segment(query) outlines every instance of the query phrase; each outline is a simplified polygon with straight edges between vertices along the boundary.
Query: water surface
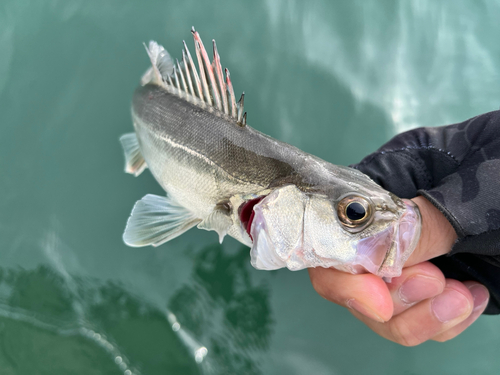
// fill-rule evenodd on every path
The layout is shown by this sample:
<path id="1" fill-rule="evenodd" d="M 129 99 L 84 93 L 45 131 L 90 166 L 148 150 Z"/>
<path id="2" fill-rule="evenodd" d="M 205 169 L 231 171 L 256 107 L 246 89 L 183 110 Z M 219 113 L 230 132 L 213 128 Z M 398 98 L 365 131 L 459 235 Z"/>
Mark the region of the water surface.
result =
<path id="1" fill-rule="evenodd" d="M 148 62 L 141 42 L 156 39 L 178 58 L 184 38 L 193 49 L 189 28 L 194 24 L 206 42 L 216 38 L 224 67 L 229 67 L 236 92 L 244 91 L 249 125 L 337 164 L 355 163 L 399 132 L 418 126 L 434 126 L 461 121 L 500 106 L 500 23 L 500 5 L 495 1 L 307 1 L 262 0 L 245 2 L 223 1 L 164 1 L 4 0 L 0 5 L 0 362 L 1 374 L 242 374 L 490 374 L 500 367 L 500 318 L 484 316 L 458 338 L 443 344 L 429 342 L 415 348 L 404 348 L 378 337 L 344 310 L 320 298 L 313 290 L 305 271 L 260 272 L 250 267 L 248 249 L 230 238 L 219 246 L 216 233 L 194 230 L 158 248 L 133 249 L 124 245 L 120 237 L 134 202 L 149 193 L 164 193 L 147 171 L 137 179 L 123 173 L 123 161 L 118 136 L 132 130 L 129 109 L 131 95 Z"/>

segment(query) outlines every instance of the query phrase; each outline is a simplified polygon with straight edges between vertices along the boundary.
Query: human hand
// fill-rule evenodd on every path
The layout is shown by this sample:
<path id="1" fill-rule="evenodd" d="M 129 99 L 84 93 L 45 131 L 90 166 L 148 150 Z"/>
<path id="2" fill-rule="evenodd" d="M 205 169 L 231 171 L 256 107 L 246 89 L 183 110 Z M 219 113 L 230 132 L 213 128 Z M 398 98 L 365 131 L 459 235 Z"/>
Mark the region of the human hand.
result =
<path id="1" fill-rule="evenodd" d="M 372 274 L 360 274 L 354 275 L 342 272 L 335 269 L 313 268 L 309 269 L 310 279 L 316 291 L 327 300 L 348 308 L 351 313 L 378 334 L 385 338 L 405 346 L 415 346 L 428 340 L 445 341 L 454 338 L 474 322 L 486 308 L 489 298 L 489 291 L 480 283 L 472 281 L 460 282 L 456 280 L 446 279 L 441 271 L 427 260 L 448 253 L 457 237 L 455 231 L 440 211 L 423 197 L 417 197 L 412 200 L 418 205 L 422 216 L 422 233 L 417 247 L 405 265 L 401 276 L 392 279 L 391 284 Z"/>

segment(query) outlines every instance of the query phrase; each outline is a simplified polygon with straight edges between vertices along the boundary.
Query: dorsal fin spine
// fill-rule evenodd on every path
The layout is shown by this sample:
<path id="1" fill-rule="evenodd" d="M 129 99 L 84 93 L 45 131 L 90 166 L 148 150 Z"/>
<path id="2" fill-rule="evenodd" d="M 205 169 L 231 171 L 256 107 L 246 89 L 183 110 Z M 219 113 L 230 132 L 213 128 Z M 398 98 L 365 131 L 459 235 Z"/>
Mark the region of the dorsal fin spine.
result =
<path id="1" fill-rule="evenodd" d="M 199 75 L 202 87 L 203 87 L 203 93 L 205 100 L 207 104 L 212 105 L 212 99 L 209 92 L 208 83 L 206 77 L 204 65 L 203 60 L 201 56 L 201 53 L 200 46 L 196 38 L 194 38 L 195 50 L 196 55 L 198 63 L 199 71 Z M 193 26 L 191 31 L 194 37 L 195 33 L 195 30 Z"/>
<path id="2" fill-rule="evenodd" d="M 199 76 L 197 72 L 196 67 L 194 63 L 188 48 L 184 40 L 183 42 L 184 46 L 186 55 L 189 61 L 189 63 L 190 69 L 193 75 L 193 79 L 195 83 L 195 86 L 197 89 L 199 99 L 204 102 L 203 92 L 202 87 Z"/>
<path id="3" fill-rule="evenodd" d="M 203 89 L 204 96 L 206 99 L 205 101 L 210 105 L 212 105 L 212 100 L 211 96 L 209 92 L 208 83 L 206 77 L 205 69 L 202 57 L 201 56 L 200 46 L 198 42 L 195 39 L 195 49 L 199 67 L 199 71 L 200 79 Z"/>
<path id="4" fill-rule="evenodd" d="M 177 68 L 179 72 L 180 77 L 183 89 L 186 94 L 188 93 L 188 90 L 186 82 L 184 75 L 184 74 L 180 65 L 179 61 L 176 59 Z"/>
<path id="5" fill-rule="evenodd" d="M 238 123 L 242 123 L 243 118 L 244 102 L 244 92 L 243 92 L 237 104 L 237 121 Z"/>
<path id="6" fill-rule="evenodd" d="M 227 95 L 223 74 L 220 58 L 217 48 L 215 40 L 212 40 L 213 46 L 213 50 L 214 58 L 213 62 L 214 64 L 218 82 L 220 91 L 220 94 L 222 98 L 222 103 L 225 114 L 229 114 Z"/>
<path id="7" fill-rule="evenodd" d="M 230 73 L 228 69 L 226 67 L 225 71 L 226 75 L 226 84 L 230 100 L 231 106 L 231 116 L 235 118 L 236 118 L 237 114 L 236 104 L 234 92 L 231 80 L 230 79 Z"/>
<path id="8" fill-rule="evenodd" d="M 173 74 L 175 87 L 180 90 L 180 86 L 176 68 L 174 65 L 174 70 Z"/>
<path id="9" fill-rule="evenodd" d="M 196 97 L 193 86 L 191 78 L 191 75 L 189 71 L 189 66 L 187 62 L 187 58 L 186 53 L 183 49 L 182 54 L 183 55 L 182 59 L 186 72 L 186 78 L 188 85 L 190 94 Z"/>
<path id="10" fill-rule="evenodd" d="M 221 99 L 217 88 L 213 69 L 208 56 L 198 32 L 193 30 L 193 35 L 201 54 L 203 60 L 203 64 L 209 80 L 210 86 L 215 104 L 216 108 L 222 111 Z"/>

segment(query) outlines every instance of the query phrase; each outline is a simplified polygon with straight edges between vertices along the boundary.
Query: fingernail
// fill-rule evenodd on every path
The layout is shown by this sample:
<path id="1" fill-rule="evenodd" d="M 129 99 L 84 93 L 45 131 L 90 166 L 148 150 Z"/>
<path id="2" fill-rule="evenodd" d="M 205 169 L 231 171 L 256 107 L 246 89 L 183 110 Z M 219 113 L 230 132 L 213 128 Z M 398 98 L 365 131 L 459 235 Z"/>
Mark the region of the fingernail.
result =
<path id="1" fill-rule="evenodd" d="M 473 311 L 477 311 L 478 309 L 483 308 L 486 303 L 488 302 L 489 298 L 489 293 L 487 289 L 487 288 L 480 284 L 472 284 L 469 288 L 474 300 L 474 307 Z"/>
<path id="2" fill-rule="evenodd" d="M 379 322 L 385 322 L 384 320 L 369 308 L 365 305 L 354 299 L 350 299 L 346 303 L 348 307 L 370 318 Z"/>
<path id="3" fill-rule="evenodd" d="M 401 300 L 405 303 L 410 304 L 421 301 L 428 298 L 435 296 L 441 292 L 443 288 L 443 283 L 439 279 L 432 277 L 421 275 L 416 275 L 406 280 L 401 286 L 399 290 L 399 296 Z"/>
<path id="4" fill-rule="evenodd" d="M 468 299 L 461 293 L 451 288 L 447 288 L 443 293 L 437 296 L 433 299 L 431 303 L 432 309 L 434 314 L 438 320 L 444 323 L 459 317 L 461 316 L 470 310 L 470 304 Z"/>

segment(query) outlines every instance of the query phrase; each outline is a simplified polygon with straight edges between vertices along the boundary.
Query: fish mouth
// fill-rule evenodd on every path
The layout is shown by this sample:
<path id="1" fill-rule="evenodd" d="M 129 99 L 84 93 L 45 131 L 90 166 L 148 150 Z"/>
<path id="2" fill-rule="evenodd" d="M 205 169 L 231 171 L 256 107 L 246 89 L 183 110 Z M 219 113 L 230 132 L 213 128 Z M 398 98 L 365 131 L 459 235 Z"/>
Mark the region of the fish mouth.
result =
<path id="1" fill-rule="evenodd" d="M 250 232 L 252 223 L 255 216 L 254 207 L 267 196 L 261 196 L 254 199 L 249 200 L 242 204 L 239 208 L 238 212 L 239 216 L 242 226 L 245 230 L 249 236 L 252 241 L 254 241 Z"/>
<path id="2" fill-rule="evenodd" d="M 421 225 L 421 216 L 417 205 L 410 200 L 404 199 L 402 201 L 405 206 L 405 210 L 400 218 L 383 231 L 372 236 L 360 240 L 356 245 L 356 258 L 353 262 L 352 273 L 358 273 L 364 270 L 385 278 L 389 280 L 393 277 L 397 277 L 401 275 L 402 269 L 405 263 L 417 246 L 420 237 Z M 361 270 L 356 266 L 362 266 Z"/>

